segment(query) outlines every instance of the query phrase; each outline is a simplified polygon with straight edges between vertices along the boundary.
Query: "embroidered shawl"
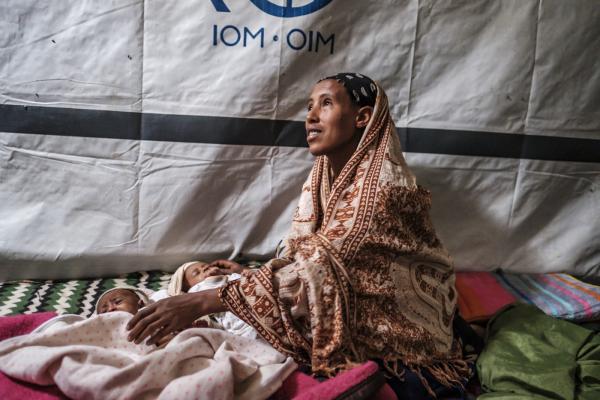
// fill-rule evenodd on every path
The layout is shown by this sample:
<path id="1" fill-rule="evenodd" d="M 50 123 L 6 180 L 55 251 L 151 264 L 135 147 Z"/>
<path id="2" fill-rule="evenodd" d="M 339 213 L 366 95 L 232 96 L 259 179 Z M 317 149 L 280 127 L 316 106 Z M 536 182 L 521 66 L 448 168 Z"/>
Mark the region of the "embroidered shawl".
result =
<path id="1" fill-rule="evenodd" d="M 403 365 L 420 374 L 425 368 L 441 383 L 448 386 L 458 383 L 469 374 L 458 341 L 453 337 L 452 324 L 456 304 L 455 277 L 451 260 L 434 231 L 429 215 L 430 192 L 418 186 L 403 157 L 384 91 L 379 87 L 373 115 L 355 152 L 331 185 L 329 163 L 325 156 L 318 157 L 303 187 L 290 232 L 284 243 L 283 253 L 257 270 L 245 272 L 239 281 L 231 282 L 220 290 L 220 299 L 231 311 L 252 326 L 279 351 L 294 358 L 297 362 L 310 364 L 314 373 L 331 374 L 370 359 L 382 359 L 389 371 L 399 376 Z"/>

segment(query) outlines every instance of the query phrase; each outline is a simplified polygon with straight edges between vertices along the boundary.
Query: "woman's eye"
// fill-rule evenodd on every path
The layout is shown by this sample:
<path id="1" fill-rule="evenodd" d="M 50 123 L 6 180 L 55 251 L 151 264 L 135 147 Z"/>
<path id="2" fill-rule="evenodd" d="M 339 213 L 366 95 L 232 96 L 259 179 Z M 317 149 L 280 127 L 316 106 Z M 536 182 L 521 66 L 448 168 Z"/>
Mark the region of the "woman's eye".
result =
<path id="1" fill-rule="evenodd" d="M 312 105 L 308 105 L 307 108 L 308 111 L 311 111 L 312 109 Z"/>
<path id="2" fill-rule="evenodd" d="M 325 99 L 323 102 L 324 105 L 331 105 L 332 103 L 333 102 L 329 99 Z"/>

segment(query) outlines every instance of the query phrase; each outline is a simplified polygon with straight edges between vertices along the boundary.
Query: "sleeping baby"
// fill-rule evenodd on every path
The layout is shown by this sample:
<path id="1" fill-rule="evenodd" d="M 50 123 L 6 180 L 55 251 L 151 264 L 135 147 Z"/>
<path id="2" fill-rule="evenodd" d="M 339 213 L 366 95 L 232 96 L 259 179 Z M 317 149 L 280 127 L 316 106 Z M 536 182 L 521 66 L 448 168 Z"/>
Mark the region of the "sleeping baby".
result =
<path id="1" fill-rule="evenodd" d="M 178 268 L 172 276 L 166 291 L 163 290 L 155 293 L 151 298 L 155 301 L 170 296 L 175 296 L 184 293 L 192 293 L 215 288 L 222 286 L 229 281 L 238 279 L 242 276 L 238 274 L 245 269 L 238 264 L 221 260 L 211 264 L 198 261 L 194 261 L 183 264 Z M 242 336 L 252 339 L 256 339 L 260 338 L 257 332 L 250 326 L 230 312 L 224 312 L 222 313 L 214 314 L 210 316 L 210 326 L 227 331 L 236 335 Z"/>
<path id="2" fill-rule="evenodd" d="M 95 313 L 91 316 L 117 311 L 123 311 L 134 314 L 140 309 L 153 302 L 143 290 L 131 286 L 123 285 L 107 290 L 101 294 L 95 305 Z M 36 328 L 32 333 L 48 332 L 57 330 L 57 329 L 77 323 L 86 319 L 85 317 L 75 314 L 64 314 L 51 318 Z"/>

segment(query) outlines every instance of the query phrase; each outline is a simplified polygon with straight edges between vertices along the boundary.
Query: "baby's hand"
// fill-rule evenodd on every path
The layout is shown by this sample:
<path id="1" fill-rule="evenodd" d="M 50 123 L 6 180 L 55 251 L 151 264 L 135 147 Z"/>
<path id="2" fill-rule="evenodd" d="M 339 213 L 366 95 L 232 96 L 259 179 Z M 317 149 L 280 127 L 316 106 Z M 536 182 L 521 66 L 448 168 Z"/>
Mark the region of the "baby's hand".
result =
<path id="1" fill-rule="evenodd" d="M 210 265 L 215 266 L 229 274 L 234 273 L 241 273 L 245 268 L 241 265 L 233 261 L 222 259 L 221 259 L 213 261 Z"/>

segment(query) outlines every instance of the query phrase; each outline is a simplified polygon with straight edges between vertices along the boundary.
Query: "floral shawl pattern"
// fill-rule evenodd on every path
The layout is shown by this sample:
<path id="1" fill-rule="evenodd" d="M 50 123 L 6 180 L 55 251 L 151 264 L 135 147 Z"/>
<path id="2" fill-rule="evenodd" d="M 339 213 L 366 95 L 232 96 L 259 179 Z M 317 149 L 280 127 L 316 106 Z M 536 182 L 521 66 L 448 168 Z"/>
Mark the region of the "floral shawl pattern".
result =
<path id="1" fill-rule="evenodd" d="M 453 337 L 452 324 L 456 303 L 452 262 L 435 233 L 429 217 L 430 193 L 418 186 L 403 157 L 384 91 L 379 88 L 373 115 L 355 152 L 332 184 L 327 157 L 318 157 L 303 188 L 282 255 L 254 271 L 247 271 L 239 281 L 231 282 L 220 290 L 220 299 L 231 311 L 252 326 L 279 351 L 302 363 L 310 364 L 314 373 L 331 374 L 369 359 L 382 359 L 391 373 L 400 374 L 402 364 L 421 375 L 422 368 L 427 370 L 441 383 L 449 386 L 460 382 L 468 373 L 459 342 Z"/>

